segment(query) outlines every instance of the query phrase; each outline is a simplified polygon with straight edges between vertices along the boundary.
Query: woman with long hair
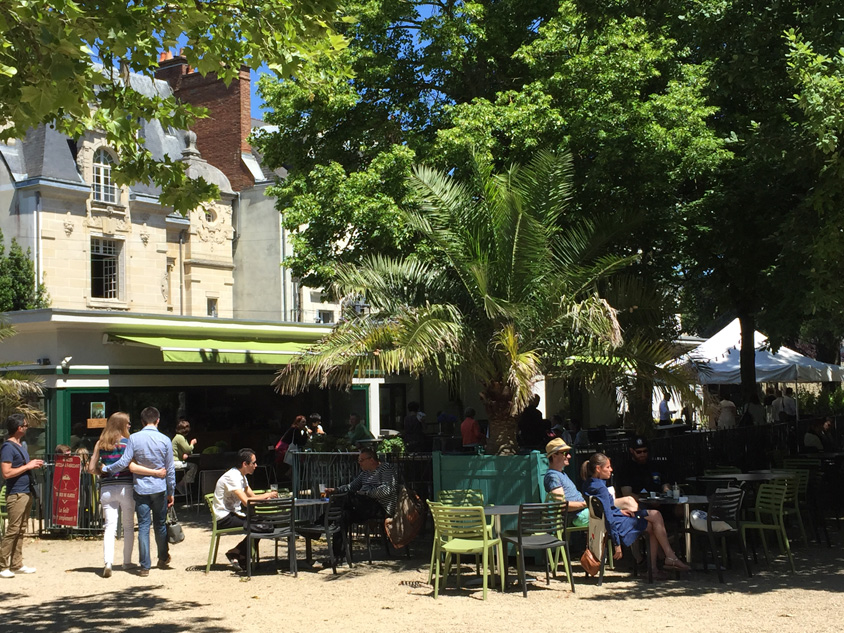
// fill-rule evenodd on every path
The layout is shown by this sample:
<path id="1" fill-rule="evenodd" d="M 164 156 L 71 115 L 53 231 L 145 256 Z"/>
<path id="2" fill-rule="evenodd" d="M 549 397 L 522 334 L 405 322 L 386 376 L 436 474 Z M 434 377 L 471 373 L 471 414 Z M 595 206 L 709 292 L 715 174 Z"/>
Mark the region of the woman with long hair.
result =
<path id="1" fill-rule="evenodd" d="M 586 482 L 586 494 L 599 497 L 602 504 L 609 523 L 611 536 L 614 546 L 613 559 L 620 559 L 622 555 L 621 544 L 629 546 L 643 533 L 647 531 L 650 541 L 650 549 L 651 569 L 656 570 L 658 550 L 660 547 L 665 555 L 664 569 L 688 571 L 690 567 L 679 559 L 669 543 L 662 516 L 659 511 L 642 509 L 619 509 L 609 492 L 606 483 L 613 471 L 610 459 L 604 453 L 595 453 L 581 466 L 581 476 Z"/>
<path id="2" fill-rule="evenodd" d="M 114 544 L 116 538 L 118 511 L 122 509 L 123 539 L 123 570 L 133 567 L 131 560 L 134 542 L 134 521 L 133 474 L 162 477 L 167 476 L 164 468 L 156 470 L 147 468 L 132 462 L 128 470 L 112 474 L 102 474 L 100 464 L 112 464 L 117 462 L 124 453 L 129 435 L 130 421 L 129 415 L 123 412 L 115 412 L 108 419 L 88 463 L 88 473 L 99 474 L 100 500 L 104 518 L 104 563 L 103 578 L 111 577 L 114 554 Z"/>

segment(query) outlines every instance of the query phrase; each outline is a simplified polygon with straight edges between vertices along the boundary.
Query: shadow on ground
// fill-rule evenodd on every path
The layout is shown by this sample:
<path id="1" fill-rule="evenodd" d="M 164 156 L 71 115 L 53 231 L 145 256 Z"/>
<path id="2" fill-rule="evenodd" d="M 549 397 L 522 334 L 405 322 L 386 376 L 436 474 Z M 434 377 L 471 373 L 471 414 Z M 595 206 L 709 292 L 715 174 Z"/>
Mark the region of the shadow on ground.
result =
<path id="1" fill-rule="evenodd" d="M 215 619 L 201 615 L 203 605 L 192 601 L 164 599 L 154 593 L 156 587 L 129 590 L 118 596 L 108 594 L 60 598 L 49 603 L 20 606 L 11 609 L 7 606 L 9 601 L 26 598 L 18 593 L 10 592 L 0 595 L 0 610 L 2 614 L 2 630 L 12 632 L 25 631 L 29 633 L 62 633 L 69 630 L 98 630 L 119 633 L 182 633 L 185 629 L 184 613 L 191 613 L 190 628 L 208 633 L 233 633 L 233 629 L 221 626 Z M 172 622 L 167 622 L 167 613 L 172 613 Z M 155 612 L 158 621 L 153 621 L 150 617 Z"/>

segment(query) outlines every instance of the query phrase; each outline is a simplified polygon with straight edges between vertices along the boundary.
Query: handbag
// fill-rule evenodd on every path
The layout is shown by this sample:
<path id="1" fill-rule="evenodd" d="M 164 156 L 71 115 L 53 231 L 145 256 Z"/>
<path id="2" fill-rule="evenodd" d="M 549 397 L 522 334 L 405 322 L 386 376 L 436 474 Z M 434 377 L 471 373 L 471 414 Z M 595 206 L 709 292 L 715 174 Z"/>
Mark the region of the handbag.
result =
<path id="1" fill-rule="evenodd" d="M 185 540 L 185 535 L 181 526 L 178 521 L 175 508 L 171 506 L 167 513 L 166 523 L 168 543 L 176 544 Z"/>
<path id="2" fill-rule="evenodd" d="M 583 553 L 580 559 L 581 566 L 586 573 L 591 576 L 596 576 L 600 570 L 600 563 L 588 547 Z"/>
<path id="3" fill-rule="evenodd" d="M 298 444 L 292 443 L 294 444 L 290 444 L 284 456 L 283 462 L 288 465 L 292 467 L 294 464 L 294 454 L 300 450 Z"/>
<path id="4" fill-rule="evenodd" d="M 385 519 L 385 532 L 393 546 L 397 549 L 405 547 L 415 539 L 424 524 L 425 518 L 425 507 L 417 493 L 405 486 L 401 486 L 398 495 L 396 511 L 394 516 Z"/>

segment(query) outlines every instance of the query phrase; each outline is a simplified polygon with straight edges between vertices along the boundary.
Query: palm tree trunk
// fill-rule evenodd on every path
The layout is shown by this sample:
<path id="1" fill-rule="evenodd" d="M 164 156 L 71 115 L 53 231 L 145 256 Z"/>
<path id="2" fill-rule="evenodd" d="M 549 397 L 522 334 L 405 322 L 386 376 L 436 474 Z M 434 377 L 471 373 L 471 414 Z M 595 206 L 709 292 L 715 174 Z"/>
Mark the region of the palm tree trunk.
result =
<path id="1" fill-rule="evenodd" d="M 517 450 L 517 420 L 512 414 L 512 393 L 510 389 L 505 383 L 498 381 L 490 381 L 484 385 L 484 390 L 479 394 L 486 410 L 489 422 L 489 442 L 487 446 L 487 453 L 503 455 L 515 454 Z"/>

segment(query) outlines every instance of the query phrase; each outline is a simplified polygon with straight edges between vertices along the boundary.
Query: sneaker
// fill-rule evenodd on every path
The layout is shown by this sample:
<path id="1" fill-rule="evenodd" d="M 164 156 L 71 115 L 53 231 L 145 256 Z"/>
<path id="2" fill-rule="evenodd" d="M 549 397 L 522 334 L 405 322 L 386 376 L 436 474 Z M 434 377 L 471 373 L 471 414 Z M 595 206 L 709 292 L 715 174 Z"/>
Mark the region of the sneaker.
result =
<path id="1" fill-rule="evenodd" d="M 127 563 L 124 563 L 121 568 L 125 571 L 132 571 L 138 568 L 138 564 L 131 562 Z"/>
<path id="2" fill-rule="evenodd" d="M 234 555 L 227 555 L 227 559 L 234 570 L 239 572 L 243 571 L 244 567 L 238 557 Z"/>
<path id="3" fill-rule="evenodd" d="M 138 576 L 143 577 L 148 577 L 149 575 L 150 570 L 145 568 L 140 568 L 138 571 Z"/>
<path id="4" fill-rule="evenodd" d="M 13 578 L 15 577 L 15 573 L 9 569 L 5 569 L 1 571 L 0 572 L 0 577 L 5 578 Z"/>
<path id="5" fill-rule="evenodd" d="M 27 574 L 32 574 L 36 572 L 36 568 L 32 567 L 22 566 L 21 568 L 14 570 L 14 573 Z"/>
<path id="6" fill-rule="evenodd" d="M 104 567 L 102 577 L 105 578 L 110 578 L 112 575 L 112 565 L 107 563 Z"/>
<path id="7" fill-rule="evenodd" d="M 170 555 L 168 555 L 166 559 L 159 559 L 157 564 L 158 568 L 163 569 L 168 569 L 172 559 Z"/>

